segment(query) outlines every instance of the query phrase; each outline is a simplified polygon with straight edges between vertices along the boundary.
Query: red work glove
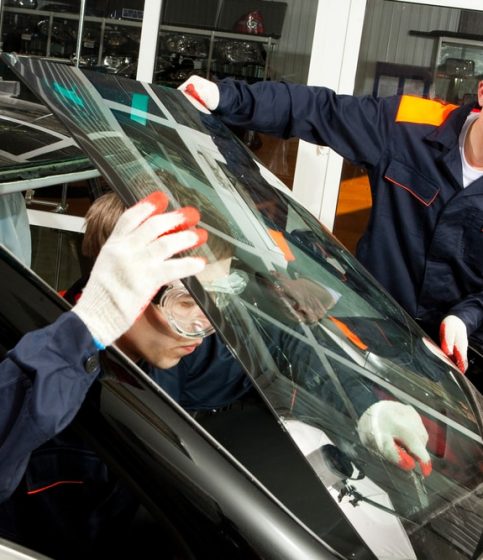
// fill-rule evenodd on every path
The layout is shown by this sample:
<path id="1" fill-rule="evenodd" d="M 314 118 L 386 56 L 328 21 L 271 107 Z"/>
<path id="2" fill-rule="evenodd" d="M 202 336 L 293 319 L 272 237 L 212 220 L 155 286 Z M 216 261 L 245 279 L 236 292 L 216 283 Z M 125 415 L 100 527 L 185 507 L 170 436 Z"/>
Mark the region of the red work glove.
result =
<path id="1" fill-rule="evenodd" d="M 98 255 L 88 281 L 79 300 L 72 310 L 84 323 L 100 347 L 104 347 L 115 341 L 130 328 L 162 286 L 178 279 L 201 272 L 205 265 L 204 259 L 195 257 L 171 258 L 175 254 L 198 245 L 207 239 L 206 231 L 201 229 L 191 230 L 186 229 L 197 224 L 201 216 L 195 208 L 183 208 L 162 215 L 169 202 L 165 194 L 156 192 L 124 212 Z"/>
<path id="2" fill-rule="evenodd" d="M 428 434 L 419 415 L 412 406 L 393 401 L 384 400 L 371 405 L 361 416 L 357 426 L 357 430 L 362 443 L 368 448 L 378 453 L 392 463 L 407 471 L 415 469 L 418 462 L 422 473 L 425 477 L 431 473 L 432 467 L 430 456 L 426 448 L 428 440 Z"/>
<path id="3" fill-rule="evenodd" d="M 461 372 L 465 373 L 468 367 L 468 361 L 467 357 L 468 343 L 467 328 L 463 321 L 455 315 L 449 315 L 441 322 L 439 336 L 440 334 L 440 343 L 442 351 L 453 361 Z"/>
<path id="4" fill-rule="evenodd" d="M 198 110 L 201 106 L 211 111 L 215 110 L 219 105 L 220 95 L 218 86 L 213 82 L 197 75 L 193 75 L 181 85 L 178 88 Z"/>

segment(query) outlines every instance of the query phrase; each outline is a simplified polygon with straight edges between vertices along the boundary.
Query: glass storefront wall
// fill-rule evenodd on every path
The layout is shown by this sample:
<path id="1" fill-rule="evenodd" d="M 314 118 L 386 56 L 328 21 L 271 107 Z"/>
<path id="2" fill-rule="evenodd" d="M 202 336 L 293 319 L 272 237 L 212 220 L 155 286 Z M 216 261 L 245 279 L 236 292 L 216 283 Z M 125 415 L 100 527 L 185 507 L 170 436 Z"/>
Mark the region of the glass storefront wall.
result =
<path id="1" fill-rule="evenodd" d="M 364 25 L 354 94 L 366 94 L 387 95 L 397 93 L 408 93 L 442 98 L 451 102 L 463 102 L 465 94 L 474 94 L 474 80 L 483 75 L 483 12 L 389 0 L 368 0 Z"/>
<path id="2" fill-rule="evenodd" d="M 64 62 L 77 64 L 78 50 L 80 51 L 79 65 L 111 73 L 131 74 L 128 77 L 135 77 L 135 66 L 138 56 L 143 14 L 144 0 L 111 1 L 107 0 L 64 0 L 60 2 L 54 2 L 39 0 L 5 0 L 2 4 L 2 8 L 0 21 L 2 50 L 22 54 L 54 58 Z M 79 33 L 82 40 L 78 41 Z"/>

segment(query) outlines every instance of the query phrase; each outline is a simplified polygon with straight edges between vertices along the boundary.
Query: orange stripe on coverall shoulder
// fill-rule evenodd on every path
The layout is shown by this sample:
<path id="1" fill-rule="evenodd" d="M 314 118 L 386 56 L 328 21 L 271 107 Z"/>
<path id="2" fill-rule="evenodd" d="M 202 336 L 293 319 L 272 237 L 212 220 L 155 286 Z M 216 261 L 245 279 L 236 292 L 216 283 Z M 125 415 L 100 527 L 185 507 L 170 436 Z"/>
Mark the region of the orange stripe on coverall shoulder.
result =
<path id="1" fill-rule="evenodd" d="M 395 122 L 402 122 L 418 124 L 424 124 L 437 126 L 441 125 L 452 111 L 458 108 L 458 105 L 451 104 L 447 104 L 441 101 L 433 100 L 407 95 L 402 95 L 396 117 Z"/>

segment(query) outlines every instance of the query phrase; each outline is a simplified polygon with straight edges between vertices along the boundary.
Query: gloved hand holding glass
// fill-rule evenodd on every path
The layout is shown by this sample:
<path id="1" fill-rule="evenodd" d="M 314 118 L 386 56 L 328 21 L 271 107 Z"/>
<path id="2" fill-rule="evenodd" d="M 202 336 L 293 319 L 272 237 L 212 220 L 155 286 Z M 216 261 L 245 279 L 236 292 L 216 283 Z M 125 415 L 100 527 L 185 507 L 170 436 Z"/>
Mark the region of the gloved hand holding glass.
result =
<path id="1" fill-rule="evenodd" d="M 178 87 L 179 90 L 183 92 L 190 101 L 196 108 L 200 109 L 200 105 L 208 110 L 213 111 L 218 107 L 220 98 L 219 88 L 215 83 L 211 81 L 196 75 L 193 75 Z"/>
<path id="2" fill-rule="evenodd" d="M 429 476 L 432 469 L 431 459 L 427 450 L 428 434 L 419 414 L 412 406 L 389 400 L 382 400 L 372 405 L 363 413 L 358 422 L 357 430 L 362 443 L 368 448 L 378 453 L 386 459 L 404 470 L 413 470 L 419 464 L 423 476 Z"/>
<path id="3" fill-rule="evenodd" d="M 439 336 L 440 334 L 440 342 L 442 351 L 453 361 L 461 372 L 465 373 L 468 367 L 467 351 L 468 349 L 468 338 L 466 325 L 461 319 L 454 315 L 449 315 L 441 322 Z"/>

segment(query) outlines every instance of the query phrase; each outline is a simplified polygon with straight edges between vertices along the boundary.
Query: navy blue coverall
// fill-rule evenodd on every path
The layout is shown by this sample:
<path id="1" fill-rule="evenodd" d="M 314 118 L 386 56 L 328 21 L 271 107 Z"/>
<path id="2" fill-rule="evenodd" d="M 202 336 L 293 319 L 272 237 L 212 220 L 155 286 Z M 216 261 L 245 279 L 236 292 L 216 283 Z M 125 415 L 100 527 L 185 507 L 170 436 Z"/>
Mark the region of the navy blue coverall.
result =
<path id="1" fill-rule="evenodd" d="M 139 503 L 101 460 L 68 425 L 79 410 L 88 390 L 100 371 L 98 353 L 89 331 L 75 313 L 67 312 L 51 325 L 27 334 L 7 356 L 0 367 L 0 535 L 56 558 L 75 559 L 113 553 L 114 546 L 136 512 Z M 161 371 L 147 364 L 139 365 L 177 401 L 191 410 L 218 409 L 236 401 L 250 391 L 252 383 L 218 337 L 213 335 L 206 338 L 194 354 L 186 357 L 176 367 Z"/>
<path id="2" fill-rule="evenodd" d="M 468 333 L 483 342 L 483 177 L 464 188 L 462 184 L 462 168 L 458 143 L 459 134 L 470 111 L 479 109 L 471 104 L 460 107 L 408 96 L 381 98 L 338 95 L 328 88 L 265 81 L 253 84 L 227 79 L 219 82 L 220 102 L 216 112 L 228 125 L 246 128 L 285 138 L 296 137 L 315 144 L 328 146 L 354 164 L 366 168 L 370 182 L 372 195 L 372 209 L 369 224 L 357 247 L 356 256 L 390 293 L 433 337 L 437 337 L 440 322 L 448 314 L 455 314 L 466 324 Z"/>
<path id="3" fill-rule="evenodd" d="M 91 335 L 81 320 L 73 313 L 69 312 L 62 315 L 53 324 L 25 335 L 7 355 L 0 365 L 0 503 L 9 497 L 17 486 L 25 471 L 31 452 L 63 430 L 72 420 L 80 408 L 88 390 L 100 371 L 98 352 Z"/>

